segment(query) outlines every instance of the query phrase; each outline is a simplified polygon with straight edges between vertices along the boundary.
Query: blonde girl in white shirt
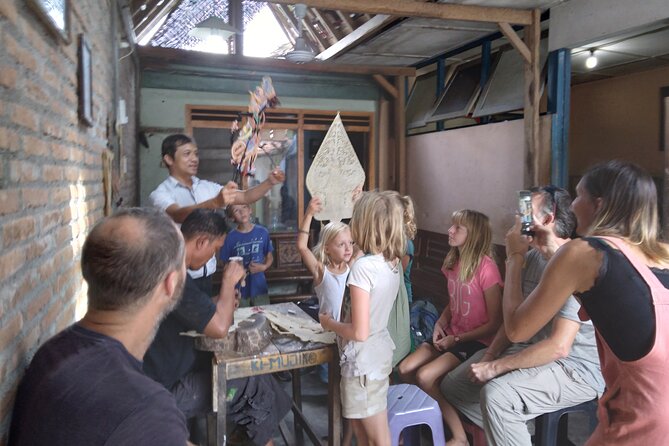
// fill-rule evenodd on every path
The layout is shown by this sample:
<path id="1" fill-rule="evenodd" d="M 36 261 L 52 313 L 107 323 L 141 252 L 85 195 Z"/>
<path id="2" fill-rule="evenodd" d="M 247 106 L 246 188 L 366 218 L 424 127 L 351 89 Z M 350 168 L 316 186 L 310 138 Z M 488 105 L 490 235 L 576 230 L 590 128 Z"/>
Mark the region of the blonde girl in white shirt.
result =
<path id="1" fill-rule="evenodd" d="M 388 318 L 399 289 L 401 269 L 400 261 L 406 246 L 406 238 L 403 226 L 403 206 L 397 195 L 380 192 L 364 192 L 355 204 L 350 225 L 353 239 L 358 247 L 365 255 L 357 260 L 351 269 L 348 281 L 351 302 L 344 302 L 341 322 L 336 321 L 331 315 L 322 312 L 319 316 L 322 326 L 338 334 L 342 380 L 340 384 L 343 416 L 351 421 L 358 445 L 387 445 L 391 443 L 390 434 L 387 418 L 387 395 L 394 345 L 387 329 Z"/>

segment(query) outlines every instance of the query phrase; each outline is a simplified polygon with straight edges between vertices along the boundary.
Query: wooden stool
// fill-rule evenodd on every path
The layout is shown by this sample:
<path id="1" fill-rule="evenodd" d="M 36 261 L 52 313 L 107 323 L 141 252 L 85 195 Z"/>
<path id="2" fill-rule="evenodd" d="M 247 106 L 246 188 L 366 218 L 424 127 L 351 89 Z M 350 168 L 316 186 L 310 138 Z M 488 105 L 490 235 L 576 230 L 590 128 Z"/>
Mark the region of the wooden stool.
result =
<path id="1" fill-rule="evenodd" d="M 562 424 L 560 421 L 561 417 L 569 413 L 582 412 L 588 416 L 589 420 L 590 433 L 593 432 L 597 424 L 597 399 L 595 399 L 578 405 L 542 415 L 535 419 L 535 442 L 537 446 L 553 446 L 566 444 L 570 444 L 567 437 L 567 418 L 563 419 Z"/>
<path id="2" fill-rule="evenodd" d="M 445 440 L 441 410 L 437 402 L 415 385 L 405 384 L 389 386 L 388 397 L 388 419 L 391 435 L 391 446 L 398 446 L 400 435 L 405 430 L 404 441 L 404 446 L 418 445 L 419 439 L 419 426 L 424 423 L 430 427 L 432 434 L 432 445 L 445 445 Z"/>

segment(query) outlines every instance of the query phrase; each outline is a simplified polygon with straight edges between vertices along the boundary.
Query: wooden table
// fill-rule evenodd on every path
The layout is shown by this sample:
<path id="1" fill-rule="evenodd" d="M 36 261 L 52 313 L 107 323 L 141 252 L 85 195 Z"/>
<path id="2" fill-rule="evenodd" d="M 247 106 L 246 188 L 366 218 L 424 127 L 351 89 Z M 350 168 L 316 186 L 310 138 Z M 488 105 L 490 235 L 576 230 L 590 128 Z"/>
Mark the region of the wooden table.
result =
<path id="1" fill-rule="evenodd" d="M 248 355 L 227 351 L 216 351 L 212 361 L 213 369 L 213 408 L 216 423 L 209 423 L 208 433 L 209 445 L 226 445 L 226 406 L 227 380 L 291 370 L 293 389 L 293 404 L 295 444 L 300 445 L 304 444 L 303 429 L 313 444 L 320 445 L 320 441 L 307 422 L 302 413 L 301 388 L 301 369 L 329 362 L 328 383 L 328 430 L 329 446 L 339 446 L 341 442 L 341 410 L 339 388 L 339 357 L 336 344 L 329 344 L 301 341 L 297 338 L 289 335 L 280 335 L 275 332 L 271 342 L 262 352 L 252 355 Z M 262 306 L 266 309 L 311 320 L 309 316 L 293 302 Z"/>

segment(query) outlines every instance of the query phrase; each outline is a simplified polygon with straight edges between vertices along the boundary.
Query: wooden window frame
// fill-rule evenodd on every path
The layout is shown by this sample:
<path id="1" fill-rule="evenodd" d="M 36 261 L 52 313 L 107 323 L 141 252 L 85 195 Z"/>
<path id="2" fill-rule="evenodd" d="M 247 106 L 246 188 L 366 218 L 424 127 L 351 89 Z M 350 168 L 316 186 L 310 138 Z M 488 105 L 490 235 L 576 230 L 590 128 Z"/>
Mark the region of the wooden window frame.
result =
<path id="1" fill-rule="evenodd" d="M 270 129 L 289 129 L 297 131 L 298 140 L 298 225 L 301 225 L 305 204 L 304 190 L 306 175 L 304 163 L 304 130 L 327 131 L 331 125 L 331 121 L 339 111 L 284 108 L 275 108 L 266 112 L 266 121 L 263 128 Z M 340 111 L 342 118 L 345 122 L 346 130 L 350 132 L 368 132 L 368 168 L 366 172 L 368 189 L 373 191 L 377 186 L 377 161 L 378 151 L 376 146 L 375 123 L 375 113 L 371 112 Z M 194 128 L 222 128 L 229 129 L 231 124 L 230 115 L 222 117 L 229 119 L 214 120 L 193 119 L 194 110 L 228 113 L 247 113 L 247 106 L 225 106 L 186 104 L 185 109 L 185 132 L 192 135 Z M 317 120 L 319 116 L 328 117 L 323 124 L 305 123 L 305 115 L 312 120 Z M 368 124 L 354 125 L 346 125 L 346 118 L 353 119 L 357 117 Z M 294 116 L 294 123 L 274 121 L 283 115 Z"/>

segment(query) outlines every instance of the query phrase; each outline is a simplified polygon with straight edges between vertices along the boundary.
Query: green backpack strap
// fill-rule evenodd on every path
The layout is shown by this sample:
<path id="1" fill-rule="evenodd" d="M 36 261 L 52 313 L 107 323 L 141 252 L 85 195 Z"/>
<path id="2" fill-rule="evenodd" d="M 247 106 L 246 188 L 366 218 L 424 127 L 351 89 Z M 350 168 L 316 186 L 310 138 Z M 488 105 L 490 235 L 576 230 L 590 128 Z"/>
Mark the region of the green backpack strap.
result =
<path id="1" fill-rule="evenodd" d="M 395 345 L 395 349 L 393 353 L 392 366 L 394 367 L 411 351 L 410 320 L 410 314 L 407 290 L 404 281 L 403 275 L 400 271 L 400 285 L 390 314 L 387 328 Z"/>

